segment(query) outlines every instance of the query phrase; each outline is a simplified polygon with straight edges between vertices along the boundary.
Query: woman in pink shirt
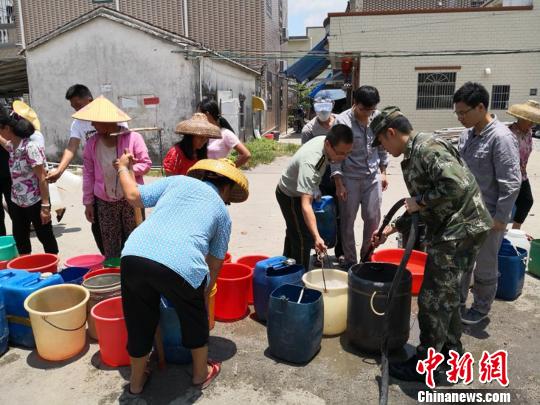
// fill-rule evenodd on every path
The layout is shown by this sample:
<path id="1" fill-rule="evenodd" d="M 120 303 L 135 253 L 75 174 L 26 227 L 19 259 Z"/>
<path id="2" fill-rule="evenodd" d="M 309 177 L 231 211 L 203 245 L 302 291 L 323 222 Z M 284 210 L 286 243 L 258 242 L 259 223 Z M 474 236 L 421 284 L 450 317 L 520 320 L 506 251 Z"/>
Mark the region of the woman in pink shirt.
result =
<path id="1" fill-rule="evenodd" d="M 532 125 L 540 123 L 540 103 L 530 100 L 523 104 L 511 105 L 507 113 L 517 118 L 517 121 L 510 125 L 510 129 L 518 141 L 522 181 L 519 193 L 515 203 L 515 211 L 513 219 L 513 229 L 520 229 L 527 216 L 533 204 L 533 197 L 529 180 L 527 174 L 527 169 L 528 160 L 533 148 L 532 137 Z"/>
<path id="2" fill-rule="evenodd" d="M 210 139 L 208 145 L 208 150 L 207 152 L 208 158 L 215 159 L 224 158 L 228 156 L 232 149 L 237 150 L 238 156 L 235 163 L 236 167 L 240 167 L 249 161 L 251 154 L 250 152 L 235 134 L 227 120 L 221 116 L 218 105 L 214 100 L 205 99 L 199 104 L 198 108 L 199 112 L 204 113 L 210 123 L 219 127 L 221 131 L 222 139 Z"/>
<path id="3" fill-rule="evenodd" d="M 136 162 L 133 166 L 133 173 L 137 184 L 143 184 L 143 176 L 151 169 L 151 161 L 143 138 L 139 133 L 129 131 L 117 124 L 132 119 L 108 100 L 101 96 L 73 115 L 73 118 L 85 121 L 90 121 L 95 128 L 97 133 L 87 140 L 83 157 L 83 201 L 86 217 L 89 222 L 94 223 L 94 203 L 97 203 L 98 220 L 104 249 L 104 254 L 107 258 L 114 257 L 120 257 L 123 246 L 128 237 L 136 226 L 135 213 L 133 209 L 126 200 L 118 179 L 118 171 L 113 167 L 119 156 L 126 152 L 133 154 Z"/>

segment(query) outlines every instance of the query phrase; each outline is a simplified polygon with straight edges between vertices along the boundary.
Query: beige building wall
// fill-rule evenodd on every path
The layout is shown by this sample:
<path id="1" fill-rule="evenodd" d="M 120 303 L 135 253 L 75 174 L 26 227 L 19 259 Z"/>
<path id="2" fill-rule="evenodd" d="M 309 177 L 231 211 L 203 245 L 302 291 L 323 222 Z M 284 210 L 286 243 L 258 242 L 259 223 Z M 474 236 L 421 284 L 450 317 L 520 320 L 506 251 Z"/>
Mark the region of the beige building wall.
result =
<path id="1" fill-rule="evenodd" d="M 499 55 L 480 55 L 474 50 L 520 50 L 538 48 L 533 38 L 540 38 L 540 0 L 534 0 L 534 10 L 506 11 L 446 12 L 422 14 L 378 15 L 355 15 L 331 18 L 330 52 L 361 52 L 360 71 L 360 84 L 369 84 L 377 87 L 381 95 L 381 105 L 398 105 L 410 118 L 416 129 L 427 130 L 460 125 L 453 113 L 453 108 L 434 110 L 418 110 L 416 106 L 417 100 L 418 74 L 429 72 L 456 72 L 456 90 L 468 80 L 483 83 L 491 94 L 493 85 L 510 85 L 510 104 L 532 99 L 540 100 L 538 96 L 530 96 L 530 89 L 537 89 L 540 95 L 540 53 L 530 53 Z M 373 58 L 370 54 L 391 53 L 407 51 L 412 53 L 443 52 L 455 53 L 456 50 L 470 51 L 471 55 L 427 56 L 417 56 L 386 58 Z M 511 119 L 502 111 L 493 111 L 503 119 Z M 530 38 L 529 43 L 523 38 Z"/>
<path id="2" fill-rule="evenodd" d="M 324 27 L 306 27 L 306 36 L 297 36 L 289 37 L 289 40 L 284 44 L 283 48 L 286 54 L 291 55 L 288 59 L 288 65 L 290 66 L 298 60 L 304 53 L 309 51 L 323 39 L 326 34 L 326 31 Z"/>

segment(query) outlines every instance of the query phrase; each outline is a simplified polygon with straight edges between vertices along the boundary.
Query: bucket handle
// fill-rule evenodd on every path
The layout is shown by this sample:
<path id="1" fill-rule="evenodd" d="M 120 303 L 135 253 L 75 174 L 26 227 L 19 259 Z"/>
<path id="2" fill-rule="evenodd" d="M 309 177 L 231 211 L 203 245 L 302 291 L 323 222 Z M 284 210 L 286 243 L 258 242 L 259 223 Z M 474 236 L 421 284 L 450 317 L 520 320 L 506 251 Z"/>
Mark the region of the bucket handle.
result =
<path id="1" fill-rule="evenodd" d="M 382 313 L 375 310 L 374 305 L 374 300 L 375 296 L 377 293 L 377 291 L 374 291 L 372 295 L 371 294 L 370 305 L 371 309 L 374 314 L 378 316 L 384 316 L 385 314 L 385 312 L 382 312 Z"/>
<path id="2" fill-rule="evenodd" d="M 88 315 L 86 315 L 84 322 L 81 326 L 73 329 L 69 329 L 60 327 L 56 325 L 55 325 L 48 320 L 47 321 L 47 316 L 43 315 L 41 317 L 44 322 L 45 322 L 52 327 L 61 331 L 68 332 L 74 332 L 79 330 L 85 326 L 88 319 Z"/>

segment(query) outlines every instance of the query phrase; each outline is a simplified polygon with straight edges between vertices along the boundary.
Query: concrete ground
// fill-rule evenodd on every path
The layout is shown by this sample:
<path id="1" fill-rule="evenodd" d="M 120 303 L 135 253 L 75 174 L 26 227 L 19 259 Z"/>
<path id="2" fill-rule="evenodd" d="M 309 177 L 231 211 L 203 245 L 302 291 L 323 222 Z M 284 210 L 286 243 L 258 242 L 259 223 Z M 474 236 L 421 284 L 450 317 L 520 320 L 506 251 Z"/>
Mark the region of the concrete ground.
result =
<path id="1" fill-rule="evenodd" d="M 141 399 L 133 402 L 139 404 L 182 404 L 186 403 L 217 404 L 279 403 L 284 404 L 363 403 L 367 404 L 378 403 L 379 358 L 360 353 L 350 346 L 344 336 L 323 338 L 321 351 L 309 364 L 302 366 L 286 364 L 269 356 L 265 326 L 249 317 L 235 323 L 218 323 L 211 333 L 210 350 L 212 358 L 223 361 L 222 373 L 212 386 L 203 393 L 190 387 L 189 366 L 170 365 L 164 370 L 156 370 Z M 129 375 L 129 367 L 111 369 L 100 362 L 98 343 L 90 341 L 80 355 L 68 361 L 57 363 L 43 361 L 34 350 L 11 348 L 0 360 L 0 404 L 110 404 L 124 401 L 122 393 Z M 475 381 L 478 376 L 477 365 L 483 350 L 506 349 L 509 353 L 509 376 L 513 404 L 540 403 L 538 380 L 540 316 L 540 281 L 526 274 L 524 293 L 514 302 L 495 301 L 489 319 L 477 327 L 464 329 L 463 344 L 475 357 Z M 233 222 L 233 232 L 229 249 L 234 259 L 247 254 L 280 255 L 282 250 L 284 223 L 274 196 L 275 185 L 289 158 L 279 158 L 273 164 L 259 167 L 246 173 L 250 182 L 250 197 L 247 202 L 229 207 Z M 61 224 L 55 227 L 63 259 L 80 254 L 96 252 L 89 225 L 85 220 L 79 192 L 65 196 L 68 210 Z M 393 159 L 388 170 L 390 185 L 384 195 L 383 213 L 406 192 L 398 161 Z M 390 387 L 389 404 L 416 404 L 417 392 L 423 386 L 393 380 Z M 540 148 L 536 148 L 528 167 L 536 201 L 540 201 Z M 413 300 L 410 341 L 403 352 L 394 355 L 403 358 L 418 344 L 417 306 Z M 536 203 L 524 227 L 528 233 L 540 238 L 540 204 Z M 502 388 L 496 383 L 486 386 L 474 381 L 470 386 L 457 385 L 453 388 Z M 35 237 L 33 243 L 36 253 L 42 250 Z M 362 225 L 360 219 L 356 225 L 358 236 Z M 388 245 L 397 243 L 393 239 Z"/>

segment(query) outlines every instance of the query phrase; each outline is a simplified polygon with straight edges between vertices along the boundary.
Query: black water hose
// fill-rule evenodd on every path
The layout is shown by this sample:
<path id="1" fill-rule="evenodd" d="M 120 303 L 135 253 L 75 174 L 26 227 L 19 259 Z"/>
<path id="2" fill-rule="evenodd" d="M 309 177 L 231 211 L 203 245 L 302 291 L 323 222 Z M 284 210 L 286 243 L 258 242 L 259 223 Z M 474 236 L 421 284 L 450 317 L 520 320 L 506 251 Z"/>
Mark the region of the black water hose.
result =
<path id="1" fill-rule="evenodd" d="M 405 204 L 405 198 L 402 198 L 395 203 L 388 212 L 385 216 L 379 229 L 377 234 L 379 238 L 381 237 L 385 227 L 388 226 L 396 212 Z M 362 258 L 362 262 L 364 263 L 369 261 L 375 247 L 372 243 L 366 253 Z"/>
<path id="2" fill-rule="evenodd" d="M 381 380 L 379 401 L 379 405 L 387 405 L 388 401 L 389 379 L 388 345 L 390 320 L 393 309 L 394 296 L 401 282 L 403 274 L 406 268 L 407 263 L 414 247 L 418 231 L 418 225 L 419 217 L 418 213 L 411 214 L 411 227 L 404 253 L 398 268 L 394 276 L 388 295 L 383 323 L 383 338 L 381 344 Z M 391 210 L 394 210 L 395 205 Z"/>

